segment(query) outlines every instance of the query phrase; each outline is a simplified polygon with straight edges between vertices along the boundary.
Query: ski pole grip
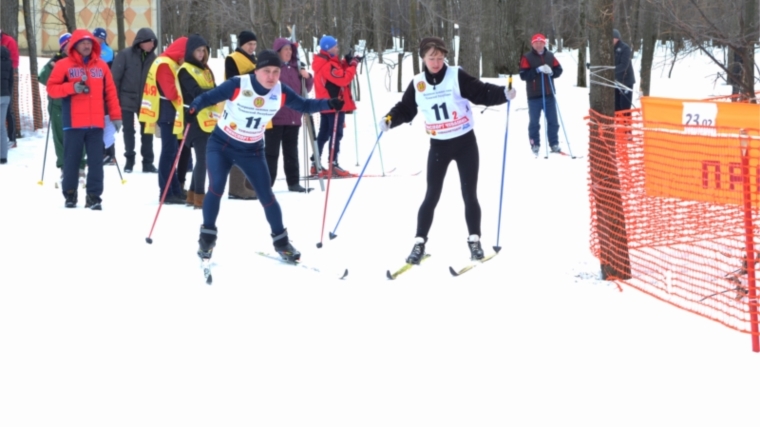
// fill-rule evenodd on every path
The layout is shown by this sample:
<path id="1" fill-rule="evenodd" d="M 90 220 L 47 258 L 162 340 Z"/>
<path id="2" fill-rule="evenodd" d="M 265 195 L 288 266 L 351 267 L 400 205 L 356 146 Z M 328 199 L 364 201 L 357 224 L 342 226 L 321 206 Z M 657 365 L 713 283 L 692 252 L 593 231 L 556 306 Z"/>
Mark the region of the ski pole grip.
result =
<path id="1" fill-rule="evenodd" d="M 510 74 L 508 78 L 508 89 L 512 89 L 512 75 Z"/>

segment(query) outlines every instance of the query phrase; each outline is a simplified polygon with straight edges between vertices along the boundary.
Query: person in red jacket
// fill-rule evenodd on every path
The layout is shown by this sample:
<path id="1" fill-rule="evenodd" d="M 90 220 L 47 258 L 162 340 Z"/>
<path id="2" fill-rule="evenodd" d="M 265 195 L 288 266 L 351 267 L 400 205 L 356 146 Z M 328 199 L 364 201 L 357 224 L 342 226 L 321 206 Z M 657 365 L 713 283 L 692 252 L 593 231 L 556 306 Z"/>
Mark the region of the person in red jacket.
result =
<path id="1" fill-rule="evenodd" d="M 64 133 L 64 175 L 62 185 L 66 208 L 75 208 L 77 203 L 78 170 L 82 151 L 86 150 L 89 171 L 86 184 L 87 194 L 85 207 L 95 210 L 101 210 L 101 197 L 103 190 L 103 168 L 102 155 L 106 105 L 116 132 L 120 131 L 122 124 L 120 107 L 116 90 L 109 67 L 100 57 L 100 46 L 91 33 L 83 28 L 74 31 L 67 47 L 69 56 L 56 62 L 47 84 L 48 95 L 52 98 L 62 98 L 62 118 Z"/>
<path id="2" fill-rule="evenodd" d="M 329 158 L 332 162 L 330 167 L 334 176 L 346 176 L 351 174 L 339 167 L 338 160 L 346 112 L 354 111 L 356 107 L 351 95 L 350 84 L 356 73 L 356 67 L 360 60 L 359 56 L 354 58 L 352 50 L 343 60 L 338 56 L 339 52 L 338 41 L 333 37 L 325 34 L 320 41 L 320 52 L 314 56 L 312 67 L 314 72 L 315 88 L 315 99 L 322 99 L 339 98 L 344 101 L 344 105 L 340 112 L 329 110 L 320 112 L 320 127 L 317 139 L 320 158 L 312 159 L 311 175 L 316 174 L 316 161 L 320 161 L 325 143 L 332 138 L 336 117 L 338 121 L 335 139 L 331 145 Z M 320 167 L 321 171 L 325 171 L 325 167 Z"/>
<path id="3" fill-rule="evenodd" d="M 0 30 L 0 44 L 8 49 L 12 66 L 12 70 L 13 76 L 12 80 L 17 81 L 17 77 L 19 64 L 19 52 L 16 40 L 11 36 Z M 8 122 L 7 134 L 11 148 L 15 148 L 16 144 L 17 130 L 15 124 L 15 119 L 12 106 L 13 104 L 13 83 L 11 86 L 11 92 L 7 112 L 4 119 Z"/>

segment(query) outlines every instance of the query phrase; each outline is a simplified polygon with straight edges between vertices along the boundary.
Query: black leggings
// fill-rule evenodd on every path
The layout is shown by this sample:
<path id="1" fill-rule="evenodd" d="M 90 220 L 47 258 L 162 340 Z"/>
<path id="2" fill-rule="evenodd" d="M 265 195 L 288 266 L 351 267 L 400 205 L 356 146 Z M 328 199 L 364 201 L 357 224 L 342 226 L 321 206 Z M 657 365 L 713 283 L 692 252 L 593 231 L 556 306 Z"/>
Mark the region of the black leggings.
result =
<path id="1" fill-rule="evenodd" d="M 206 184 L 206 155 L 207 143 L 210 133 L 206 133 L 198 125 L 191 124 L 187 137 L 185 146 L 191 145 L 195 155 L 195 161 L 190 181 L 189 190 L 197 194 L 205 194 Z"/>
<path id="2" fill-rule="evenodd" d="M 425 198 L 418 212 L 417 237 L 422 237 L 426 239 L 433 222 L 434 212 L 441 195 L 444 180 L 450 162 L 455 161 L 458 167 L 462 195 L 465 206 L 465 217 L 469 233 L 480 236 L 481 211 L 477 197 L 477 186 L 479 167 L 479 153 L 475 133 L 471 131 L 463 135 L 449 140 L 441 140 L 431 139 L 431 145 L 428 156 L 427 171 L 427 190 Z"/>

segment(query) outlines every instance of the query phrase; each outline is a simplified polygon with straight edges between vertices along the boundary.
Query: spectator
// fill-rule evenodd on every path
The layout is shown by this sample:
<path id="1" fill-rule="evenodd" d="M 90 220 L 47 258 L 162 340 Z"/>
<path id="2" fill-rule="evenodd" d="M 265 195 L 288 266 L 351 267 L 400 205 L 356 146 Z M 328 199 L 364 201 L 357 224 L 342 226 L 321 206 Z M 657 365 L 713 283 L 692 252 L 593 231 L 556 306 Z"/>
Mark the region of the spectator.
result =
<path id="1" fill-rule="evenodd" d="M 545 48 L 546 40 L 543 34 L 538 33 L 533 36 L 531 40 L 532 49 L 523 55 L 520 62 L 519 73 L 521 79 L 526 82 L 526 92 L 528 100 L 529 118 L 529 137 L 532 151 L 537 157 L 540 147 L 540 120 L 541 112 L 543 110 L 547 125 L 548 142 L 552 153 L 560 153 L 558 134 L 559 128 L 557 116 L 556 104 L 553 91 L 553 80 L 561 76 L 563 69 L 551 51 Z"/>
<path id="2" fill-rule="evenodd" d="M 4 46 L 0 46 L 0 117 L 5 117 L 6 112 L 10 104 L 10 95 L 12 90 L 13 80 L 13 72 L 12 63 L 9 50 Z M 7 164 L 9 146 L 9 139 L 5 127 L 5 120 L 0 120 L 0 164 Z"/>
<path id="3" fill-rule="evenodd" d="M 189 128 L 185 142 L 185 146 L 191 146 L 195 153 L 196 159 L 185 203 L 197 209 L 202 208 L 205 196 L 206 180 L 206 152 L 207 142 L 211 132 L 214 128 L 219 117 L 216 106 L 210 106 L 198 112 L 194 117 L 188 116 L 186 120 Z M 199 35 L 195 34 L 188 38 L 184 60 L 184 64 L 180 67 L 178 76 L 185 106 L 191 104 L 196 97 L 216 87 L 214 75 L 208 66 L 209 49 L 207 42 Z"/>
<path id="4" fill-rule="evenodd" d="M 327 34 L 320 39 L 320 52 L 314 56 L 312 67 L 315 73 L 316 89 L 316 99 L 340 98 L 345 102 L 341 111 L 320 111 L 320 127 L 317 138 L 318 148 L 318 158 L 313 160 L 311 171 L 312 176 L 317 173 L 316 161 L 321 161 L 321 157 L 325 143 L 332 139 L 333 130 L 336 129 L 335 139 L 330 145 L 329 158 L 332 162 L 330 166 L 334 176 L 347 176 L 351 174 L 339 166 L 338 160 L 346 112 L 353 112 L 356 107 L 351 95 L 350 84 L 356 73 L 356 67 L 361 58 L 353 56 L 352 49 L 342 61 L 339 55 L 339 48 L 337 39 Z M 319 163 L 324 175 L 328 172 Z M 338 121 L 335 129 L 335 122 L 336 118 Z"/>
<path id="5" fill-rule="evenodd" d="M 613 29 L 613 44 L 615 51 L 615 79 L 618 84 L 622 84 L 624 87 L 616 86 L 615 95 L 615 111 L 627 110 L 631 109 L 632 101 L 632 90 L 635 83 L 635 77 L 631 59 L 632 55 L 631 48 L 625 43 L 621 39 L 620 33 L 617 29 Z"/>
<path id="6" fill-rule="evenodd" d="M 108 112 L 106 112 L 104 134 L 104 150 L 103 161 L 104 165 L 115 165 L 115 130 L 111 122 Z M 98 27 L 93 32 L 101 47 L 101 58 L 110 68 L 112 65 L 114 56 L 113 51 L 107 44 L 107 33 L 104 28 Z"/>
<path id="7" fill-rule="evenodd" d="M 176 171 L 173 167 L 178 150 L 178 138 L 182 136 L 184 129 L 184 113 L 183 102 L 177 74 L 179 67 L 183 62 L 187 43 L 187 37 L 180 37 L 173 42 L 162 54 L 158 56 L 149 70 L 143 95 L 141 111 L 138 120 L 147 124 L 158 125 L 161 137 L 161 152 L 158 169 L 159 202 L 161 201 L 163 192 L 167 192 L 163 203 L 172 204 L 184 204 L 185 200 L 183 196 Z"/>
<path id="8" fill-rule="evenodd" d="M 237 40 L 238 46 L 235 51 L 225 58 L 225 81 L 235 76 L 254 73 L 256 66 L 256 57 L 255 52 L 257 45 L 257 36 L 251 31 L 243 31 L 238 34 Z M 228 197 L 231 199 L 250 200 L 256 200 L 257 196 L 254 188 L 242 172 L 237 166 L 233 166 L 229 175 L 230 185 Z"/>
<path id="9" fill-rule="evenodd" d="M 13 110 L 13 92 L 16 82 L 18 79 L 19 55 L 18 46 L 16 40 L 11 36 L 7 34 L 0 29 L 0 44 L 8 49 L 12 66 L 12 77 L 14 82 L 11 86 L 11 91 L 9 95 L 9 106 L 6 115 L 4 116 L 8 123 L 7 136 L 9 139 L 10 148 L 16 148 L 16 138 L 20 136 L 20 129 L 16 129 L 15 117 Z"/>
<path id="10" fill-rule="evenodd" d="M 287 107 L 283 107 L 277 113 L 272 120 L 273 127 L 265 131 L 265 149 L 272 187 L 274 185 L 277 174 L 280 146 L 282 147 L 284 170 L 289 191 L 298 192 L 304 192 L 308 191 L 300 184 L 298 153 L 298 142 L 301 125 L 302 113 L 296 111 Z M 301 92 L 302 82 L 305 83 L 306 91 L 311 91 L 313 86 L 313 78 L 306 70 L 301 68 L 297 56 L 297 45 L 284 38 L 279 38 L 274 41 L 273 48 L 278 54 L 282 62 L 280 78 L 280 82 L 297 93 Z"/>
<path id="11" fill-rule="evenodd" d="M 66 208 L 75 208 L 77 203 L 77 170 L 83 146 L 87 152 L 88 170 L 86 187 L 87 191 L 85 207 L 95 210 L 101 210 L 103 186 L 103 169 L 102 156 L 104 119 L 106 106 L 111 113 L 112 121 L 117 131 L 121 129 L 121 111 L 115 86 L 108 66 L 99 58 L 100 46 L 90 32 L 83 29 L 75 30 L 68 44 L 68 57 L 58 60 L 48 80 L 47 89 L 51 98 L 63 98 L 64 165 L 63 194 L 66 200 L 65 204 Z"/>
<path id="12" fill-rule="evenodd" d="M 125 164 L 123 169 L 127 173 L 132 173 L 135 161 L 135 115 L 139 115 L 143 91 L 149 69 L 156 58 L 155 51 L 157 44 L 156 34 L 149 28 L 142 28 L 137 32 L 131 47 L 127 47 L 116 55 L 112 67 L 114 81 L 118 92 L 124 123 Z M 140 122 L 142 171 L 146 173 L 154 173 L 158 170 L 154 167 L 153 132 L 146 132 L 145 123 Z"/>

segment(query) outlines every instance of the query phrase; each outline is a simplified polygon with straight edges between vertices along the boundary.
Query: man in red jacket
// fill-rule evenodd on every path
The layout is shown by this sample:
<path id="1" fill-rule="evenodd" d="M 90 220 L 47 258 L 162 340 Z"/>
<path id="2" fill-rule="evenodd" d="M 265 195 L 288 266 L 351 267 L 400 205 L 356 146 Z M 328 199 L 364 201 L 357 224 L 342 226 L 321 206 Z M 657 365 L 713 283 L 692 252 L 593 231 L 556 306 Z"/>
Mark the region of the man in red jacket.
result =
<path id="1" fill-rule="evenodd" d="M 17 82 L 18 69 L 19 65 L 19 54 L 17 42 L 13 37 L 0 30 L 0 44 L 8 49 L 11 59 L 13 76 L 12 81 Z M 13 93 L 14 85 L 12 83 L 9 104 L 6 115 L 4 119 L 8 122 L 7 134 L 11 148 L 15 148 L 16 144 L 17 130 L 15 124 L 15 119 L 12 106 L 14 105 L 13 100 Z"/>
<path id="2" fill-rule="evenodd" d="M 356 73 L 356 67 L 360 59 L 349 52 L 342 61 L 339 55 L 338 41 L 332 36 L 324 35 L 320 41 L 320 52 L 314 56 L 312 67 L 315 75 L 315 99 L 321 99 L 340 98 L 345 104 L 339 113 L 334 110 L 328 110 L 320 112 L 320 128 L 317 138 L 319 153 L 319 158 L 313 160 L 311 171 L 312 175 L 316 174 L 316 161 L 320 160 L 324 145 L 332 136 L 336 118 L 338 120 L 335 138 L 331 145 L 329 159 L 333 161 L 330 166 L 334 176 L 347 176 L 351 174 L 343 169 L 338 165 L 338 155 L 340 151 L 340 142 L 342 138 L 346 112 L 354 111 L 356 107 L 351 95 L 350 84 Z"/>
<path id="3" fill-rule="evenodd" d="M 74 208 L 77 204 L 78 171 L 82 150 L 86 151 L 89 171 L 86 184 L 87 194 L 85 207 L 94 210 L 101 210 L 101 197 L 103 190 L 103 167 L 102 156 L 106 106 L 117 133 L 122 127 L 121 111 L 116 90 L 109 67 L 100 57 L 100 46 L 91 33 L 83 28 L 74 31 L 67 47 L 68 57 L 62 59 L 57 62 L 48 80 L 47 89 L 50 98 L 62 98 L 62 118 L 64 133 L 64 175 L 62 185 L 66 208 Z"/>

